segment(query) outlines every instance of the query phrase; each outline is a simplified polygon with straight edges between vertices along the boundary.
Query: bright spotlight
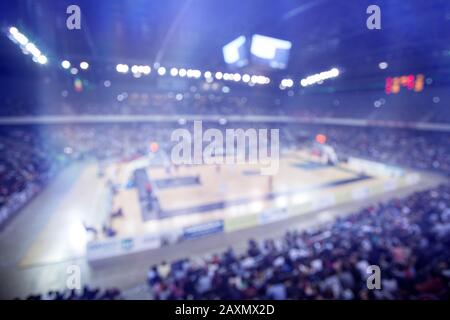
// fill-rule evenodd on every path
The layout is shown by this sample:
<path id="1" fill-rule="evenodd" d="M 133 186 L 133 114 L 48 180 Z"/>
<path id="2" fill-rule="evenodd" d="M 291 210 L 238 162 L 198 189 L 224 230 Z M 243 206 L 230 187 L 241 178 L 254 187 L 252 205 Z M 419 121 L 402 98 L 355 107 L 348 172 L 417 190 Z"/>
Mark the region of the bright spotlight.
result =
<path id="1" fill-rule="evenodd" d="M 197 79 L 201 77 L 201 72 L 202 71 L 195 69 L 193 71 L 193 77 Z"/>
<path id="2" fill-rule="evenodd" d="M 11 34 L 13 39 L 20 44 L 20 45 L 25 46 L 28 42 L 29 41 L 27 37 L 21 33 L 20 33 L 18 29 L 14 27 L 11 27 L 9 30 L 10 34 Z"/>
<path id="3" fill-rule="evenodd" d="M 339 72 L 340 73 L 338 69 L 336 68 L 332 68 L 330 71 L 330 75 L 331 77 L 335 77 L 339 76 Z"/>
<path id="4" fill-rule="evenodd" d="M 292 87 L 293 85 L 293 80 L 291 79 L 283 79 L 281 82 L 281 86 L 288 88 Z"/>
<path id="5" fill-rule="evenodd" d="M 135 74 L 138 73 L 139 73 L 140 69 L 139 66 L 135 65 L 134 64 L 131 68 L 131 72 Z"/>
<path id="6" fill-rule="evenodd" d="M 204 71 L 204 77 L 207 78 L 211 78 L 212 77 L 212 73 L 210 71 L 206 71 L 205 73 Z"/>
<path id="7" fill-rule="evenodd" d="M 301 86 L 305 87 L 311 85 L 316 84 L 316 83 L 320 84 L 325 80 L 339 76 L 340 72 L 338 68 L 332 68 L 330 70 L 311 75 L 305 78 L 300 81 Z"/>
<path id="8" fill-rule="evenodd" d="M 37 59 L 38 63 L 42 64 L 43 65 L 47 63 L 48 61 L 47 57 L 44 55 L 40 55 Z"/>
<path id="9" fill-rule="evenodd" d="M 388 68 L 388 63 L 386 62 L 380 62 L 378 66 L 379 66 L 379 68 L 383 70 Z"/>
<path id="10" fill-rule="evenodd" d="M 71 65 L 71 63 L 67 60 L 65 60 L 61 62 L 61 66 L 65 69 L 69 69 Z"/>
<path id="11" fill-rule="evenodd" d="M 41 51 L 33 44 L 34 43 L 28 42 L 25 47 L 26 51 L 27 51 L 33 55 L 33 56 L 37 58 L 38 57 L 41 55 Z"/>
<path id="12" fill-rule="evenodd" d="M 180 77 L 184 77 L 188 74 L 187 73 L 186 69 L 182 68 L 180 69 L 179 70 L 178 76 L 179 75 Z"/>
<path id="13" fill-rule="evenodd" d="M 174 77 L 178 75 L 178 69 L 174 67 L 172 69 L 171 67 L 170 74 L 170 75 Z"/>
<path id="14" fill-rule="evenodd" d="M 19 33 L 18 29 L 17 28 L 12 26 L 12 27 L 9 28 L 9 32 L 13 35 L 15 35 Z"/>
<path id="15" fill-rule="evenodd" d="M 237 82 L 239 82 L 241 79 L 241 75 L 239 73 L 235 73 L 233 76 L 233 80 Z"/>
<path id="16" fill-rule="evenodd" d="M 250 75 L 246 74 L 245 73 L 242 77 L 242 81 L 246 83 L 250 81 L 251 77 L 250 79 Z"/>
<path id="17" fill-rule="evenodd" d="M 116 71 L 120 73 L 127 73 L 129 70 L 129 66 L 126 64 L 117 64 L 116 67 Z"/>
<path id="18" fill-rule="evenodd" d="M 267 80 L 266 81 L 266 77 L 262 76 L 258 76 L 258 78 L 257 83 L 260 84 L 265 84 Z"/>
<path id="19" fill-rule="evenodd" d="M 141 70 L 143 74 L 147 75 L 151 73 L 151 67 L 147 65 L 143 65 L 145 66 L 141 66 Z"/>
<path id="20" fill-rule="evenodd" d="M 217 72 L 215 73 L 215 77 L 217 80 L 221 80 L 223 76 L 223 73 L 221 72 Z"/>
<path id="21" fill-rule="evenodd" d="M 89 64 L 86 62 L 84 61 L 80 63 L 80 68 L 83 70 L 87 70 L 89 68 Z"/>
<path id="22" fill-rule="evenodd" d="M 162 67 L 159 67 L 157 71 L 160 76 L 163 76 L 166 72 L 166 68 Z"/>

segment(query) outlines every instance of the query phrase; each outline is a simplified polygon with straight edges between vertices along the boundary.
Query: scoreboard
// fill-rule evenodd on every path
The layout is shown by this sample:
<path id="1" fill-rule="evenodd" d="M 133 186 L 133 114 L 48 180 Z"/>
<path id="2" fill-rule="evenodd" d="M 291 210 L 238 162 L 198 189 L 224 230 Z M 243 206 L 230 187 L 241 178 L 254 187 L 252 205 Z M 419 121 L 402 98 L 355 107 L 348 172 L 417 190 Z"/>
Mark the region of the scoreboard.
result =
<path id="1" fill-rule="evenodd" d="M 423 91 L 424 85 L 424 74 L 411 75 L 406 75 L 394 77 L 390 77 L 386 78 L 385 85 L 385 90 L 386 94 L 398 94 L 401 90 L 401 89 L 405 90 L 405 89 L 410 91 L 419 92 Z"/>

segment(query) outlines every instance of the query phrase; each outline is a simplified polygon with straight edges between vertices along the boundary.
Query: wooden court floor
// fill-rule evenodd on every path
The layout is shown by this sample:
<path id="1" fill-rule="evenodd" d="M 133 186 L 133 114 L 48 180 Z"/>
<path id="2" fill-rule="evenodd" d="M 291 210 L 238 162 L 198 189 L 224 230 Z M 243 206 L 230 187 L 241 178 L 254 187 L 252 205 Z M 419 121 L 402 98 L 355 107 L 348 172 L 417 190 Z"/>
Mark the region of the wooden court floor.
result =
<path id="1" fill-rule="evenodd" d="M 311 161 L 300 154 L 292 154 L 283 157 L 280 163 L 280 170 L 271 183 L 267 178 L 247 173 L 255 170 L 251 166 L 223 167 L 219 171 L 213 166 L 182 167 L 169 173 L 161 168 L 146 168 L 151 181 L 189 176 L 200 176 L 200 184 L 163 188 L 157 191 L 163 208 L 168 211 L 195 207 L 207 203 L 225 200 L 232 204 L 241 198 L 246 201 L 218 210 L 194 212 L 184 215 L 176 215 L 157 220 L 144 220 L 139 208 L 137 191 L 132 188 L 121 188 L 115 197 L 109 198 L 107 190 L 107 181 L 112 178 L 116 184 L 125 184 L 129 175 L 127 164 L 113 163 L 103 178 L 98 176 L 98 165 L 92 162 L 77 165 L 65 171 L 28 205 L 0 235 L 1 270 L 0 275 L 4 291 L 16 296 L 31 292 L 38 292 L 52 288 L 62 288 L 67 277 L 65 266 L 74 262 L 81 266 L 85 275 L 84 281 L 100 285 L 127 285 L 140 282 L 150 258 L 147 253 L 140 263 L 137 259 L 130 270 L 136 277 L 125 274 L 121 263 L 94 272 L 86 263 L 85 254 L 86 243 L 89 239 L 82 227 L 83 222 L 100 227 L 112 208 L 123 207 L 125 216 L 115 222 L 120 236 L 168 230 L 224 217 L 248 214 L 252 210 L 256 211 L 284 205 L 283 199 L 285 195 L 300 194 L 299 200 L 304 201 L 314 191 L 319 194 L 336 190 L 350 191 L 355 186 L 370 186 L 383 178 L 353 180 L 359 174 L 345 168 L 328 167 L 311 165 Z M 441 181 L 440 177 L 428 176 L 417 187 L 428 187 Z M 152 260 L 168 259 L 164 254 L 151 253 Z M 231 240 L 240 238 L 232 235 L 224 245 L 238 245 Z M 192 242 L 192 253 L 201 254 L 201 248 L 195 249 L 196 243 Z M 397 192 L 385 192 L 384 198 L 395 196 Z M 264 195 L 275 194 L 272 199 L 264 199 Z M 342 214 L 350 212 L 351 208 L 346 206 Z M 247 232 L 239 232 L 248 237 Z M 128 258 L 125 263 L 130 267 Z M 340 184 L 336 181 L 348 181 Z M 265 230 L 263 236 L 269 236 Z M 316 220 L 323 216 L 318 215 Z M 330 212 L 331 208 L 324 211 Z"/>
<path id="2" fill-rule="evenodd" d="M 149 180 L 153 185 L 157 185 L 159 181 L 179 180 L 189 178 L 193 180 L 198 178 L 198 183 L 159 188 L 154 188 L 163 212 L 158 219 L 147 220 L 143 215 L 139 203 L 138 191 L 133 188 L 120 188 L 113 200 L 113 210 L 122 209 L 125 217 L 114 220 L 113 226 L 119 236 L 125 236 L 168 232 L 172 230 L 220 219 L 248 214 L 285 206 L 287 199 L 297 199 L 306 202 L 313 193 L 316 197 L 322 191 L 351 191 L 356 185 L 370 187 L 382 178 L 376 177 L 361 177 L 359 173 L 342 166 L 337 167 L 321 165 L 311 158 L 305 152 L 293 152 L 282 156 L 280 161 L 278 174 L 271 176 L 264 176 L 259 174 L 259 166 L 247 164 L 215 165 L 205 165 L 187 166 L 169 169 L 162 167 L 146 167 Z M 108 171 L 109 177 L 117 184 L 124 186 L 128 184 L 130 177 L 130 171 L 127 164 L 113 164 Z"/>
<path id="3" fill-rule="evenodd" d="M 112 228 L 117 231 L 117 237 L 169 233 L 182 228 L 228 217 L 235 217 L 286 206 L 287 199 L 305 201 L 313 195 L 320 196 L 321 192 L 346 191 L 350 192 L 356 186 L 371 186 L 379 181 L 380 177 L 360 178 L 359 174 L 342 166 L 338 167 L 319 165 L 304 152 L 293 152 L 281 156 L 278 173 L 272 177 L 260 175 L 258 166 L 246 164 L 214 165 L 201 165 L 180 167 L 169 171 L 165 168 L 146 166 L 147 173 L 151 183 L 156 185 L 159 180 L 175 180 L 187 177 L 198 177 L 198 183 L 171 187 L 157 188 L 155 191 L 164 214 L 158 219 L 145 220 L 141 210 L 137 189 L 127 187 L 132 172 L 137 165 L 128 163 L 113 163 L 109 165 L 103 177 L 98 176 L 98 166 L 94 163 L 88 164 L 75 180 L 67 192 L 57 199 L 42 200 L 41 210 L 45 210 L 48 202 L 57 202 L 47 223 L 36 236 L 19 263 L 24 266 L 58 262 L 85 255 L 85 245 L 90 238 L 83 228 L 83 223 L 94 226 L 100 230 L 110 211 L 122 208 L 125 216 L 112 220 Z M 107 194 L 107 181 L 119 186 L 117 193 L 111 199 Z"/>

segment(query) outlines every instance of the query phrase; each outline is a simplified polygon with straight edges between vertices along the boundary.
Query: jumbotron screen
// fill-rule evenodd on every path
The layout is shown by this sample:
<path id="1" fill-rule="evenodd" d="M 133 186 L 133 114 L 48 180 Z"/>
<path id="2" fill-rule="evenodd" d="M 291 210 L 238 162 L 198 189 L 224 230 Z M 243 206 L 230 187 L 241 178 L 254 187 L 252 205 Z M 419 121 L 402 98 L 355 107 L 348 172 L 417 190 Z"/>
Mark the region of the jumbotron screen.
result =
<path id="1" fill-rule="evenodd" d="M 285 69 L 288 63 L 290 50 L 293 44 L 289 41 L 279 39 L 261 35 L 256 34 L 252 36 L 252 41 L 250 50 L 252 57 L 252 62 L 260 64 L 266 64 L 272 68 L 279 69 Z"/>
<path id="2" fill-rule="evenodd" d="M 247 51 L 245 46 L 246 42 L 246 36 L 240 36 L 227 44 L 222 49 L 225 62 L 230 65 L 238 67 L 244 67 L 248 62 L 248 58 Z"/>

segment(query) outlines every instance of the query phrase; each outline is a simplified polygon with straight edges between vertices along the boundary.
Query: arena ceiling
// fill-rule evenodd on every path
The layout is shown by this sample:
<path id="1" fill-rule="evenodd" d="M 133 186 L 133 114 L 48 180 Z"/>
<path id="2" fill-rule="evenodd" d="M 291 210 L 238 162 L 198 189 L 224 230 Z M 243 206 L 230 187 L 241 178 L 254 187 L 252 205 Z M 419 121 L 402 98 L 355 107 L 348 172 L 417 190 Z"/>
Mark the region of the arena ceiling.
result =
<path id="1" fill-rule="evenodd" d="M 257 33 L 289 40 L 293 45 L 287 70 L 281 72 L 287 75 L 304 75 L 337 66 L 352 71 L 354 78 L 377 75 L 379 61 L 388 61 L 394 72 L 410 72 L 450 68 L 450 0 L 380 0 L 376 1 L 362 0 L 260 0 L 256 1 L 236 0 L 219 1 L 203 0 L 167 0 L 161 1 L 139 0 L 58 0 L 3 0 L 1 4 L 1 27 L 6 28 L 11 25 L 19 27 L 48 52 L 49 57 L 58 59 L 83 58 L 93 65 L 123 61 L 145 61 L 150 64 L 156 62 L 166 65 L 174 65 L 200 68 L 224 69 L 221 47 L 241 34 L 248 35 Z M 17 68 L 26 60 L 6 37 L 1 37 L 1 71 Z M 367 30 L 366 25 L 366 7 L 371 4 L 377 4 L 382 8 L 382 30 Z M 71 4 L 78 4 L 82 11 L 82 29 L 73 31 L 66 28 L 66 7 Z"/>

